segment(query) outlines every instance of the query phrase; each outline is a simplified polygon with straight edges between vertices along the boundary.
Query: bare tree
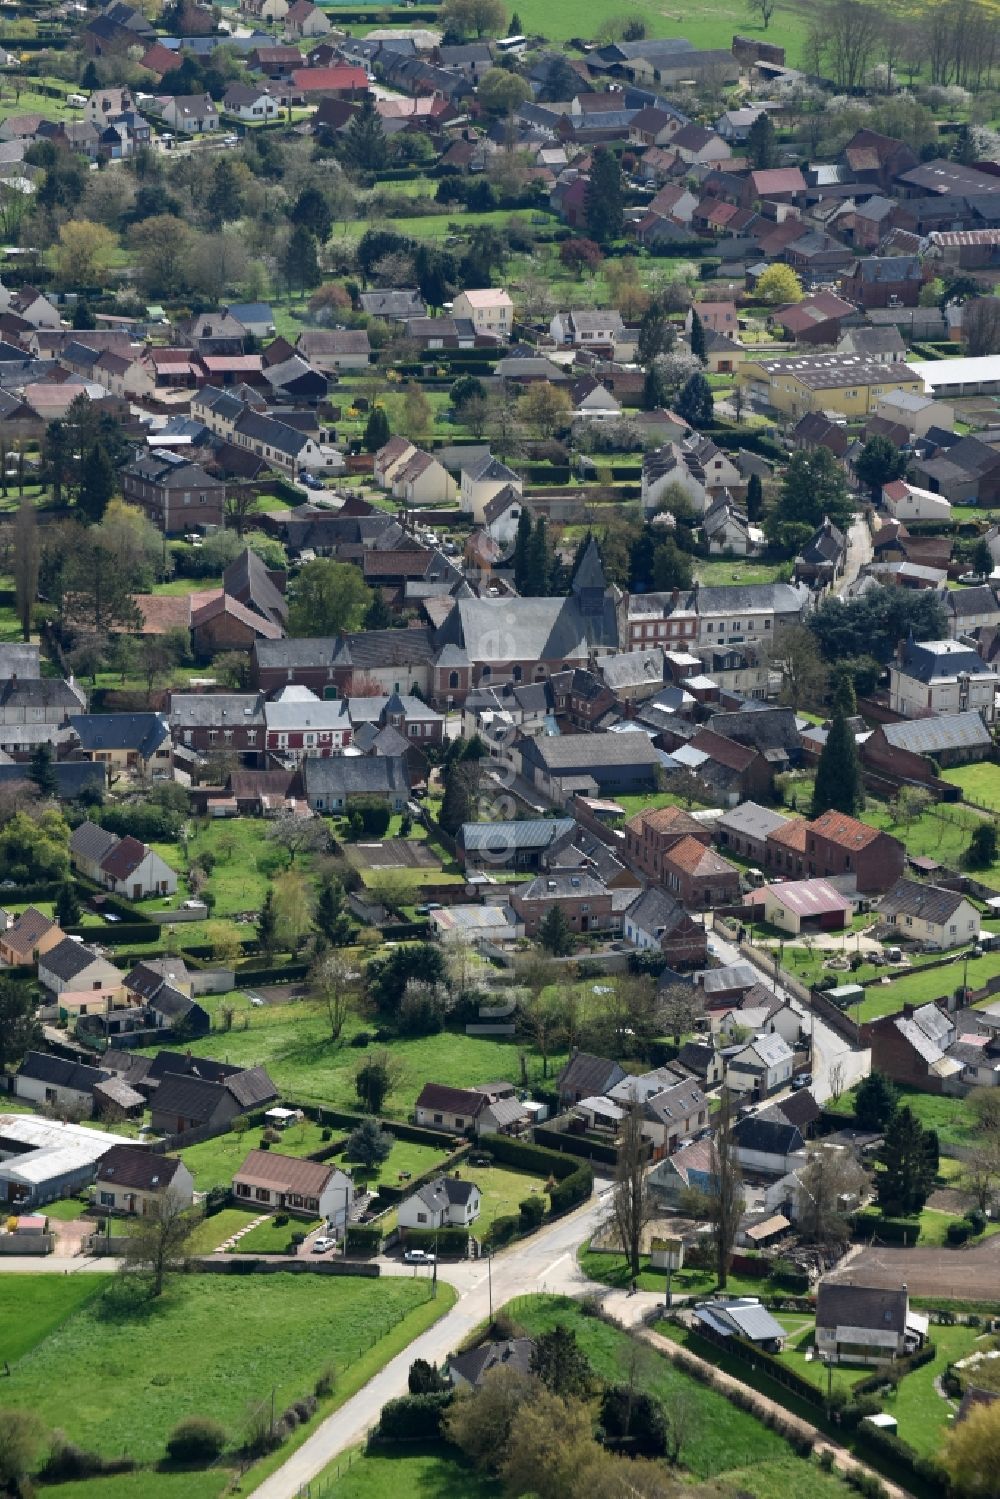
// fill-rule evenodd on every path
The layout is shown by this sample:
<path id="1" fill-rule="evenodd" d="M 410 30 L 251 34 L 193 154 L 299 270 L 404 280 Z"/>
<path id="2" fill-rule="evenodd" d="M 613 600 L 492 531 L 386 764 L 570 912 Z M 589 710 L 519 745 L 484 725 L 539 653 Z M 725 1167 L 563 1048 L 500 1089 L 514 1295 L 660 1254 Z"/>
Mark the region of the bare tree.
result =
<path id="1" fill-rule="evenodd" d="M 668 1434 L 665 1458 L 674 1467 L 680 1462 L 685 1450 L 700 1432 L 702 1407 L 689 1381 L 684 1381 L 672 1390 L 669 1405 L 666 1409 Z"/>
<path id="2" fill-rule="evenodd" d="M 962 327 L 968 355 L 974 357 L 993 355 L 1000 352 L 1000 299 L 992 297 L 975 298 L 964 305 Z"/>
<path id="3" fill-rule="evenodd" d="M 828 671 L 821 657 L 815 635 L 806 625 L 790 625 L 779 632 L 772 647 L 774 664 L 781 669 L 783 678 L 780 702 L 817 711 L 823 707 L 828 685 Z"/>
<path id="4" fill-rule="evenodd" d="M 197 1215 L 187 1208 L 175 1193 L 168 1191 L 152 1205 L 150 1212 L 138 1222 L 128 1237 L 125 1254 L 125 1264 L 149 1279 L 151 1297 L 161 1296 L 168 1276 L 183 1269 L 191 1235 L 198 1221 Z"/>
<path id="5" fill-rule="evenodd" d="M 675 771 L 666 778 L 666 786 L 671 795 L 678 796 L 688 809 L 696 802 L 704 802 L 707 796 L 706 785 L 697 775 L 684 769 Z"/>
<path id="6" fill-rule="evenodd" d="M 329 830 L 322 818 L 301 818 L 292 813 L 284 813 L 278 817 L 268 829 L 267 836 L 269 840 L 285 850 L 289 854 L 290 862 L 294 863 L 299 854 L 310 852 L 326 852 L 330 843 Z"/>
<path id="7" fill-rule="evenodd" d="M 256 505 L 256 492 L 247 484 L 238 484 L 227 488 L 225 502 L 225 513 L 237 535 L 242 538 L 246 528 L 248 519 Z"/>
<path id="8" fill-rule="evenodd" d="M 722 1087 L 721 1106 L 716 1118 L 716 1128 L 712 1146 L 712 1181 L 706 1196 L 705 1208 L 711 1225 L 719 1288 L 725 1290 L 740 1220 L 745 1207 L 741 1174 L 732 1131 L 733 1123 L 732 1098 L 728 1087 Z"/>
<path id="9" fill-rule="evenodd" d="M 1000 1181 L 1000 1147 L 995 1140 L 989 1140 L 972 1151 L 965 1159 L 960 1178 L 960 1186 L 972 1195 L 980 1211 L 985 1213 L 994 1201 Z"/>
<path id="10" fill-rule="evenodd" d="M 642 1128 L 642 1111 L 637 1101 L 633 1100 L 625 1113 L 620 1136 L 615 1184 L 613 1192 L 613 1215 L 619 1239 L 628 1260 L 631 1275 L 636 1278 L 640 1271 L 642 1232 L 649 1215 L 649 1202 L 646 1185 L 646 1151 Z"/>
<path id="11" fill-rule="evenodd" d="M 659 991 L 657 998 L 657 1012 L 664 1031 L 673 1035 L 675 1044 L 680 1047 L 683 1034 L 693 1028 L 695 1022 L 702 1014 L 704 1009 L 702 993 L 693 983 L 675 983 Z"/>
<path id="12" fill-rule="evenodd" d="M 22 497 L 17 512 L 14 530 L 14 575 L 17 610 L 24 640 L 30 640 L 34 605 L 37 599 L 40 555 L 35 508 L 32 499 Z"/>
<path id="13" fill-rule="evenodd" d="M 870 1186 L 868 1174 L 849 1150 L 821 1146 L 811 1152 L 806 1165 L 801 1171 L 798 1198 L 798 1230 L 806 1242 L 832 1247 L 842 1245 L 850 1237 L 850 1215 L 866 1195 Z"/>
<path id="14" fill-rule="evenodd" d="M 827 1077 L 829 1089 L 829 1096 L 832 1102 L 836 1103 L 844 1093 L 846 1079 L 844 1061 L 841 1059 L 831 1065 L 827 1071 Z"/>
<path id="15" fill-rule="evenodd" d="M 326 1017 L 332 1040 L 338 1041 L 347 1021 L 356 1008 L 360 974 L 346 958 L 337 952 L 327 952 L 313 967 L 310 973 L 310 987 L 311 993 Z"/>

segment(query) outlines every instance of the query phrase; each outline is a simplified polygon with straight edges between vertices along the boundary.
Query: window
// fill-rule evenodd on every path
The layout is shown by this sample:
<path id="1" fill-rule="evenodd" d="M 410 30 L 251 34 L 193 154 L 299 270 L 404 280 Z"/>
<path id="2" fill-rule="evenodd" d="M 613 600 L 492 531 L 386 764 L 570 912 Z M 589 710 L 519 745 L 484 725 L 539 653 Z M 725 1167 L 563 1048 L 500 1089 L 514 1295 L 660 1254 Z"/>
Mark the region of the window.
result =
<path id="1" fill-rule="evenodd" d="M 428 1223 L 428 1214 L 421 1212 L 417 1212 L 417 1219 L 418 1223 Z"/>
<path id="2" fill-rule="evenodd" d="M 433 1117 L 434 1124 L 443 1124 L 443 1115 L 439 1113 L 435 1113 Z"/>
<path id="3" fill-rule="evenodd" d="M 108 1192 L 102 1191 L 100 1194 L 100 1201 L 101 1205 L 109 1208 L 115 1206 L 115 1197 L 113 1192 Z"/>

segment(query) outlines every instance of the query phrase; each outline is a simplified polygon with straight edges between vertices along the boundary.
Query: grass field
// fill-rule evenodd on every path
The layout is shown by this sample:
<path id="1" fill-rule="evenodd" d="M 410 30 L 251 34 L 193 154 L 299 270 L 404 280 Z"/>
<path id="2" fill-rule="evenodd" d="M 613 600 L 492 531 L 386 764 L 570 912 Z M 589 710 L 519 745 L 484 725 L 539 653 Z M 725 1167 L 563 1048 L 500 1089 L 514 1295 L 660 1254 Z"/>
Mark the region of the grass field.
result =
<path id="1" fill-rule="evenodd" d="M 322 1219 L 302 1220 L 290 1218 L 280 1226 L 272 1217 L 253 1229 L 241 1239 L 234 1252 L 250 1254 L 254 1253 L 283 1254 L 295 1252 L 291 1240 L 292 1234 L 308 1234 L 320 1226 Z"/>
<path id="2" fill-rule="evenodd" d="M 250 1150 L 257 1148 L 262 1137 L 257 1129 L 242 1132 L 230 1132 L 187 1148 L 178 1152 L 195 1179 L 195 1186 L 198 1191 L 206 1191 L 215 1186 L 230 1184 L 233 1176 Z M 283 1131 L 280 1142 L 272 1147 L 275 1152 L 290 1156 L 302 1157 L 321 1149 L 324 1144 L 321 1127 L 310 1120 L 304 1120 Z M 334 1138 L 339 1137 L 342 1132 L 336 1130 Z"/>
<path id="3" fill-rule="evenodd" d="M 82 1275 L 69 1277 L 5 1275 L 0 1276 L 0 1325 L 3 1329 L 2 1349 L 4 1359 L 12 1365 L 40 1344 L 99 1293 L 103 1291 L 108 1278 L 100 1275 Z M 35 1284 L 39 1285 L 40 1293 L 33 1292 Z"/>
<path id="4" fill-rule="evenodd" d="M 777 1319 L 785 1329 L 787 1337 L 781 1359 L 801 1377 L 807 1379 L 821 1389 L 827 1390 L 827 1366 L 815 1358 L 806 1358 L 807 1351 L 813 1348 L 815 1328 L 815 1318 L 785 1314 L 778 1314 Z M 866 1375 L 866 1369 L 838 1366 L 833 1369 L 833 1387 L 846 1393 L 850 1391 L 855 1383 Z"/>
<path id="5" fill-rule="evenodd" d="M 251 1223 L 259 1215 L 254 1210 L 237 1207 L 231 1207 L 205 1218 L 195 1229 L 188 1246 L 191 1255 L 201 1255 L 210 1254 L 226 1240 Z"/>
<path id="6" fill-rule="evenodd" d="M 98 1294 L 69 1316 L 60 1298 L 83 1284 L 89 1289 L 96 1277 L 4 1276 L 0 1294 L 16 1296 L 17 1315 L 4 1320 L 50 1330 L 42 1339 L 37 1333 L 4 1387 L 6 1407 L 34 1410 L 45 1426 L 64 1428 L 71 1439 L 105 1454 L 125 1451 L 144 1464 L 159 1460 L 171 1427 L 194 1410 L 221 1421 L 235 1444 L 245 1432 L 250 1406 L 273 1395 L 278 1412 L 311 1389 L 320 1373 L 332 1364 L 342 1376 L 405 1314 L 415 1312 L 428 1299 L 428 1286 L 409 1278 L 323 1280 L 278 1274 L 268 1277 L 265 1296 L 258 1281 L 246 1277 L 188 1276 L 174 1281 L 159 1301 L 120 1305 Z"/>
<path id="7" fill-rule="evenodd" d="M 942 779 L 953 785 L 960 787 L 966 800 L 989 810 L 1000 812 L 1000 766 L 991 762 L 985 762 L 980 764 L 966 765 L 942 772 Z"/>
<path id="8" fill-rule="evenodd" d="M 924 1457 L 938 1457 L 942 1438 L 949 1425 L 949 1417 L 957 1407 L 938 1393 L 935 1384 L 949 1363 L 973 1352 L 977 1344 L 977 1330 L 964 1326 L 933 1326 L 929 1332 L 936 1351 L 934 1361 L 904 1377 L 895 1395 L 887 1401 L 886 1410 L 897 1418 L 899 1436 L 913 1446 Z"/>
<path id="9" fill-rule="evenodd" d="M 626 1258 L 622 1254 L 599 1250 L 592 1250 L 585 1244 L 578 1254 L 581 1269 L 593 1280 L 621 1289 L 629 1285 L 632 1279 Z M 708 1296 L 717 1289 L 717 1277 L 712 1271 L 686 1268 L 673 1274 L 671 1278 L 671 1295 L 693 1297 Z M 641 1256 L 642 1269 L 638 1279 L 638 1289 L 666 1295 L 666 1272 L 650 1268 L 648 1256 Z M 735 1295 L 759 1295 L 765 1283 L 762 1279 L 730 1274 L 726 1291 Z"/>
<path id="10" fill-rule="evenodd" d="M 214 1031 L 197 1042 L 199 1054 L 243 1066 L 264 1065 L 285 1098 L 312 1101 L 357 1111 L 359 1107 L 353 1076 L 367 1052 L 346 1044 L 350 1036 L 363 1026 L 352 1021 L 340 1042 L 331 1040 L 328 1022 L 318 1007 L 307 1001 L 252 1009 L 245 997 L 228 996 L 223 1001 L 235 1000 L 235 1025 L 231 1031 Z M 522 1042 L 446 1032 L 434 1036 L 393 1040 L 391 1053 L 400 1065 L 400 1075 L 384 1106 L 385 1117 L 406 1118 L 424 1084 L 429 1081 L 465 1088 L 501 1077 L 519 1078 Z M 542 1059 L 530 1049 L 527 1054 L 529 1082 L 542 1079 Z M 565 1058 L 565 1053 L 550 1057 L 549 1072 L 554 1077 Z"/>
<path id="11" fill-rule="evenodd" d="M 697 48 L 716 48 L 728 43 L 733 32 L 764 37 L 764 33 L 742 0 L 725 0 L 715 5 L 699 0 L 681 10 L 671 9 L 656 0 L 640 0 L 628 13 L 646 22 L 648 36 L 674 36 L 687 38 Z M 593 0 L 584 13 L 570 0 L 528 0 L 517 12 L 527 32 L 541 34 L 552 40 L 564 41 L 576 36 L 591 38 L 599 35 L 601 27 L 610 20 L 620 18 L 624 12 L 611 0 Z M 807 24 L 807 13 L 787 5 L 777 7 L 766 35 L 767 41 L 785 45 L 788 50 L 788 63 L 798 64 Z"/>
<path id="12" fill-rule="evenodd" d="M 498 1499 L 503 1491 L 500 1482 L 477 1472 L 466 1463 L 455 1450 L 436 1445 L 425 1450 L 407 1448 L 392 1452 L 366 1454 L 360 1451 L 353 1454 L 349 1467 L 347 1458 L 340 1457 L 319 1475 L 314 1484 L 315 1491 L 322 1494 L 329 1483 L 331 1499 L 397 1499 L 404 1494 L 427 1499 Z"/>
<path id="13" fill-rule="evenodd" d="M 694 568 L 695 576 L 704 586 L 726 586 L 736 584 L 762 584 L 777 581 L 781 572 L 787 569 L 787 564 L 746 561 L 736 558 L 714 558 L 709 560 L 697 559 Z"/>
<path id="14" fill-rule="evenodd" d="M 911 1108 L 926 1128 L 936 1129 L 942 1144 L 972 1146 L 978 1140 L 972 1113 L 963 1099 L 941 1095 L 933 1095 L 898 1085 L 900 1102 Z M 837 1102 L 828 1101 L 825 1107 L 835 1113 L 853 1114 L 854 1089 L 846 1091 Z"/>

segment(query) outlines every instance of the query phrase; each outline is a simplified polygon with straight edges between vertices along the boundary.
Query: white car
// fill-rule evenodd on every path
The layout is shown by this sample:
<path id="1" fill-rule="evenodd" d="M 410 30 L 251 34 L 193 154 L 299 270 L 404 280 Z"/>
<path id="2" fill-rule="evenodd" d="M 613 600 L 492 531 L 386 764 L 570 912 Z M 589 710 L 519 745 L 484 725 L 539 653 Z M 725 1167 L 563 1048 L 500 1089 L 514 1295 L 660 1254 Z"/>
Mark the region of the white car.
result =
<path id="1" fill-rule="evenodd" d="M 324 1236 L 320 1236 L 311 1243 L 310 1250 L 313 1253 L 324 1253 L 336 1246 L 336 1240 L 330 1237 Z"/>
<path id="2" fill-rule="evenodd" d="M 433 1265 L 435 1262 L 435 1255 L 431 1252 L 418 1249 L 405 1250 L 404 1257 L 404 1261 L 409 1264 L 420 1265 Z"/>

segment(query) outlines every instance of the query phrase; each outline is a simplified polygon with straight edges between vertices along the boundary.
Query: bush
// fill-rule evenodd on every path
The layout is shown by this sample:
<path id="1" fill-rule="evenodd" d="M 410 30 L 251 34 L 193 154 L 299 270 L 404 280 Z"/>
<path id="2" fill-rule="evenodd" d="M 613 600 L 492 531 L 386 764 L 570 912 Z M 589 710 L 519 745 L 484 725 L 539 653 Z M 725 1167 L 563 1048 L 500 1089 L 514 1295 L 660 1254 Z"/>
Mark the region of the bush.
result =
<path id="1" fill-rule="evenodd" d="M 332 1364 L 326 1366 L 317 1378 L 314 1387 L 314 1392 L 317 1398 L 324 1398 L 332 1394 L 336 1387 L 336 1370 Z"/>
<path id="2" fill-rule="evenodd" d="M 351 1037 L 350 1042 L 351 1046 L 361 1049 L 366 1048 L 371 1042 L 373 1038 L 369 1032 L 363 1030 L 356 1033 Z"/>
<path id="3" fill-rule="evenodd" d="M 117 1458 L 105 1458 L 98 1453 L 84 1449 L 67 1439 L 63 1433 L 58 1431 L 53 1434 L 53 1447 L 37 1475 L 43 1483 L 54 1484 L 87 1479 L 100 1475 L 109 1475 L 133 1471 L 136 1466 L 135 1460 L 125 1455 Z"/>
<path id="4" fill-rule="evenodd" d="M 175 1426 L 167 1440 L 166 1448 L 168 1457 L 172 1462 L 192 1464 L 207 1464 L 215 1460 L 226 1447 L 226 1432 L 218 1422 L 203 1416 L 191 1416 L 183 1420 Z"/>
<path id="5" fill-rule="evenodd" d="M 354 1224 L 347 1227 L 347 1249 L 364 1254 L 374 1254 L 379 1252 L 383 1238 L 383 1230 L 376 1225 L 368 1225 Z"/>
<path id="6" fill-rule="evenodd" d="M 434 1252 L 446 1257 L 463 1256 L 467 1253 L 469 1236 L 468 1229 L 453 1227 L 438 1230 L 409 1228 L 405 1230 L 405 1243 L 407 1248 L 420 1248 Z"/>
<path id="7" fill-rule="evenodd" d="M 979 1208 L 974 1208 L 969 1211 L 966 1216 L 973 1234 L 977 1236 L 984 1233 L 987 1225 L 986 1215 Z"/>
<path id="8" fill-rule="evenodd" d="M 494 1221 L 489 1232 L 488 1238 L 492 1245 L 503 1245 L 511 1242 L 517 1233 L 521 1225 L 519 1217 L 512 1215 L 503 1215 L 497 1217 Z"/>
<path id="9" fill-rule="evenodd" d="M 519 1205 L 519 1211 L 522 1229 L 526 1232 L 531 1232 L 539 1227 L 545 1214 L 546 1208 L 545 1200 L 541 1195 L 535 1194 L 523 1200 Z"/>
<path id="10" fill-rule="evenodd" d="M 452 1400 L 452 1391 L 404 1396 L 389 1401 L 383 1406 L 376 1432 L 378 1438 L 388 1441 L 432 1441 L 440 1437 L 443 1414 Z"/>
<path id="11" fill-rule="evenodd" d="M 877 1210 L 867 1209 L 854 1214 L 854 1230 L 857 1237 L 864 1239 L 877 1239 L 884 1243 L 911 1247 L 916 1244 L 919 1237 L 920 1225 L 918 1220 L 883 1217 Z"/>
<path id="12" fill-rule="evenodd" d="M 947 1244 L 958 1246 L 966 1242 L 970 1236 L 972 1229 L 971 1225 L 966 1219 L 949 1223 L 946 1233 Z"/>

